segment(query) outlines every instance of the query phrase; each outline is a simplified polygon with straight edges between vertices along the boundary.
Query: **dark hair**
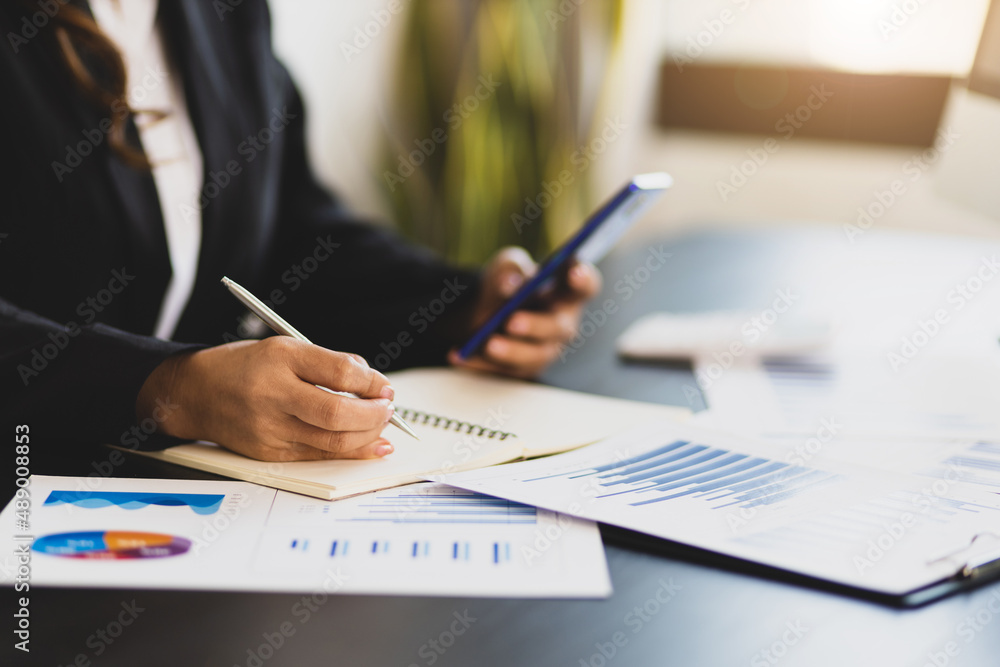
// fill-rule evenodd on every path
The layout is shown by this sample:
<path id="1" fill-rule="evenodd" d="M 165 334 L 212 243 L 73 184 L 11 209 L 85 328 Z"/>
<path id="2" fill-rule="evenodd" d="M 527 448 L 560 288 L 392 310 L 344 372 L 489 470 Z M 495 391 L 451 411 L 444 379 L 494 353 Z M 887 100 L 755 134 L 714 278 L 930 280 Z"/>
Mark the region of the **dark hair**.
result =
<path id="1" fill-rule="evenodd" d="M 126 67 L 122 56 L 110 38 L 104 33 L 91 15 L 83 8 L 70 2 L 60 5 L 52 18 L 53 37 L 58 48 L 60 59 L 73 83 L 86 99 L 111 121 L 107 142 L 114 154 L 131 167 L 147 169 L 151 166 L 143 150 L 127 141 L 127 124 L 134 112 L 128 105 L 126 91 Z M 22 5 L 31 6 L 24 0 Z"/>

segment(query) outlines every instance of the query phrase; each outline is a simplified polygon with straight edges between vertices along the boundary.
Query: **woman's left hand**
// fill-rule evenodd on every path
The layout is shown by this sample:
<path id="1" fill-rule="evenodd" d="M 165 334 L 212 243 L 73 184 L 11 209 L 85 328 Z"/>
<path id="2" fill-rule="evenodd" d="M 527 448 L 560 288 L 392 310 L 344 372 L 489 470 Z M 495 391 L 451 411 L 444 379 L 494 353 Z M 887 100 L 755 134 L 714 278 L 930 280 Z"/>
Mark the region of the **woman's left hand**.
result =
<path id="1" fill-rule="evenodd" d="M 449 354 L 449 361 L 452 365 L 526 378 L 535 377 L 558 357 L 563 346 L 576 335 L 585 302 L 601 290 L 601 276 L 596 268 L 588 264 L 577 263 L 570 266 L 559 286 L 546 299 L 541 310 L 517 310 L 498 331 L 490 337 L 478 355 L 462 360 L 454 349 Z M 484 274 L 482 290 L 473 308 L 471 331 L 475 331 L 535 273 L 537 267 L 525 250 L 518 247 L 509 247 L 499 251 L 487 265 Z"/>

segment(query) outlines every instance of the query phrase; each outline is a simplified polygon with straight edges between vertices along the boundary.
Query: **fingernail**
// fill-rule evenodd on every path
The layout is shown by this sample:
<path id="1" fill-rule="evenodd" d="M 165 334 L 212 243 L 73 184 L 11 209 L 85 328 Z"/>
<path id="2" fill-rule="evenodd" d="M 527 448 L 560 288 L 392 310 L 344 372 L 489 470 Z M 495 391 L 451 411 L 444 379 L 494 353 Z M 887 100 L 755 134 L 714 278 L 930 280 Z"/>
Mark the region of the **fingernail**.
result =
<path id="1" fill-rule="evenodd" d="M 394 404 L 390 403 L 388 406 L 387 417 L 387 421 L 391 419 L 394 413 L 395 409 L 395 408 Z"/>
<path id="2" fill-rule="evenodd" d="M 390 386 L 386 386 L 381 390 L 380 397 L 392 401 L 395 395 L 394 389 Z"/>
<path id="3" fill-rule="evenodd" d="M 394 451 L 394 447 L 389 443 L 385 440 L 385 444 L 381 444 L 376 447 L 375 452 L 376 457 L 383 457 L 390 454 Z"/>
<path id="4" fill-rule="evenodd" d="M 571 280 L 578 283 L 584 281 L 586 277 L 587 269 L 582 265 L 577 265 L 571 269 Z"/>
<path id="5" fill-rule="evenodd" d="M 507 273 L 503 279 L 501 286 L 502 291 L 505 296 L 512 296 L 523 283 L 523 277 L 517 273 Z"/>
<path id="6" fill-rule="evenodd" d="M 492 338 L 487 345 L 488 351 L 492 354 L 502 356 L 508 351 L 508 345 L 504 340 L 497 338 Z"/>
<path id="7" fill-rule="evenodd" d="M 508 322 L 508 331 L 517 334 L 527 334 L 529 326 L 526 318 L 519 316 L 515 316 Z"/>

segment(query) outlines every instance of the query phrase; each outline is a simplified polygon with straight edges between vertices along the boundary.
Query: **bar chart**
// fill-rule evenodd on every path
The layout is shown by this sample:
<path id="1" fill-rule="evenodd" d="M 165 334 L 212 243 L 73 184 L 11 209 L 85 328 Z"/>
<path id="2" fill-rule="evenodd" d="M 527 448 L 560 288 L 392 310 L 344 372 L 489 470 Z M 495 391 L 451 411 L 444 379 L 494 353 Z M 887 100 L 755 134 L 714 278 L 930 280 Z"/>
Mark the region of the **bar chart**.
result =
<path id="1" fill-rule="evenodd" d="M 753 456 L 695 442 L 677 440 L 625 459 L 583 470 L 525 480 L 529 482 L 537 482 L 557 477 L 572 479 L 594 478 L 603 490 L 597 499 L 623 495 L 628 496 L 630 505 L 639 506 L 665 502 L 684 497 L 703 499 L 715 510 L 734 506 L 750 508 L 775 504 L 792 499 L 810 490 L 837 480 L 837 474 L 757 456 Z"/>
<path id="2" fill-rule="evenodd" d="M 437 483 L 420 483 L 333 501 L 318 500 L 280 491 L 275 494 L 265 525 L 254 548 L 253 568 L 263 576 L 281 568 L 300 577 L 322 578 L 330 571 L 346 582 L 344 590 L 386 591 L 445 594 L 469 590 L 505 595 L 542 595 L 541 591 L 577 595 L 606 595 L 610 588 L 599 534 L 594 524 L 527 505 Z"/>
<path id="3" fill-rule="evenodd" d="M 954 575 L 965 566 L 965 552 L 1000 522 L 1000 502 L 996 495 L 952 477 L 939 479 L 913 470 L 898 472 L 833 459 L 804 463 L 793 451 L 772 442 L 752 440 L 691 425 L 665 423 L 640 428 L 561 456 L 446 476 L 449 484 L 591 519 L 772 566 L 867 589 L 894 592 L 907 591 Z M 1000 459 L 997 445 L 979 443 L 953 453 L 979 474 L 991 473 Z"/>
<path id="4" fill-rule="evenodd" d="M 279 517 L 288 524 L 307 526 L 322 526 L 342 522 L 380 524 L 467 524 L 471 525 L 500 524 L 534 525 L 537 521 L 537 510 L 531 506 L 443 485 L 417 484 L 341 500 L 335 503 L 314 500 L 294 495 L 287 501 L 281 496 L 272 510 L 272 517 Z"/>

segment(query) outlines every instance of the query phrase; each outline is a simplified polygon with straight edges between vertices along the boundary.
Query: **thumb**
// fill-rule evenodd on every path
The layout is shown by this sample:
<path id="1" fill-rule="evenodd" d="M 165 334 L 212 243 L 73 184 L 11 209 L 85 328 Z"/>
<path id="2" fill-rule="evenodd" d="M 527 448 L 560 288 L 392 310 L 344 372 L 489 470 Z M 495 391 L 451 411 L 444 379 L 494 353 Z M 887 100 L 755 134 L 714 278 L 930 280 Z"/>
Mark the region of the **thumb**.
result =
<path id="1" fill-rule="evenodd" d="M 519 247 L 510 247 L 500 250 L 490 263 L 487 272 L 487 281 L 500 297 L 504 299 L 511 297 L 535 271 L 535 263 L 524 249 Z"/>

